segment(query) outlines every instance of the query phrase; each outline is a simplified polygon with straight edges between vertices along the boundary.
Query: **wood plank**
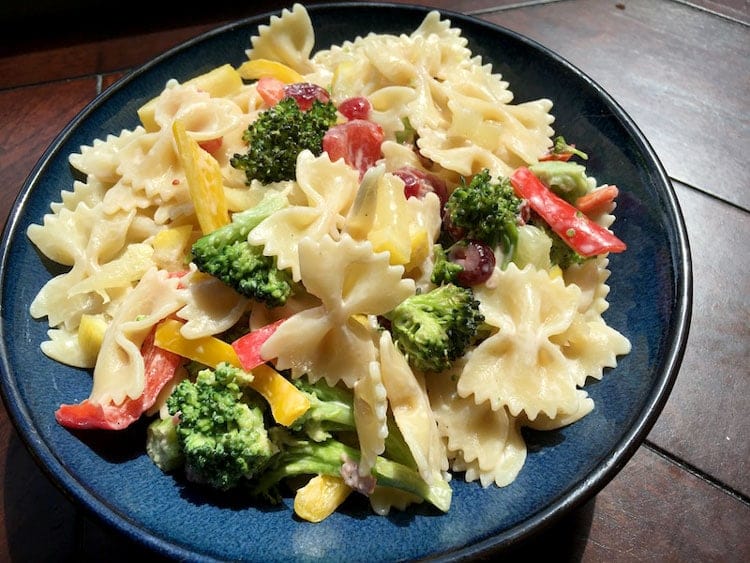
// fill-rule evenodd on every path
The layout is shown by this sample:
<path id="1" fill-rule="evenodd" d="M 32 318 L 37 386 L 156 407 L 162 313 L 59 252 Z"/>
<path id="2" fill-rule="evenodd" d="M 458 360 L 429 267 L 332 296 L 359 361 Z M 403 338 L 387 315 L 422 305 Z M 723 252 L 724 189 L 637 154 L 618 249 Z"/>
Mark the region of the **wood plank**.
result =
<path id="1" fill-rule="evenodd" d="M 74 553 L 74 526 L 75 510 L 68 500 L 51 482 L 31 457 L 10 423 L 4 406 L 0 405 L 0 498 L 0 520 L 3 524 L 0 528 L 0 561 L 46 561 L 61 560 L 60 555 Z"/>
<path id="2" fill-rule="evenodd" d="M 4 178 L 0 192 L 0 225 L 5 223 L 8 213 L 26 178 L 47 147 L 62 130 L 85 106 L 97 94 L 97 82 L 93 77 L 56 84 L 45 84 L 24 88 L 0 91 L 0 177 Z"/>
<path id="3" fill-rule="evenodd" d="M 684 2 L 729 18 L 735 19 L 746 24 L 750 24 L 750 1 L 746 0 L 723 0 L 719 1 L 711 0 L 694 0 Z"/>
<path id="4" fill-rule="evenodd" d="M 0 89 L 88 75 L 135 68 L 185 41 L 229 22 L 268 12 L 279 13 L 283 7 L 277 2 L 260 2 L 249 9 L 245 4 L 216 11 L 211 8 L 192 14 L 191 18 L 170 18 L 155 16 L 148 27 L 142 23 L 135 32 L 131 30 L 133 23 L 120 22 L 120 27 L 103 33 L 101 29 L 91 26 L 85 27 L 76 22 L 70 24 L 70 35 L 53 36 L 45 41 L 39 40 L 39 30 L 21 36 L 16 43 L 0 49 Z M 481 11 L 492 7 L 514 5 L 514 0 L 425 0 L 422 5 L 456 11 Z M 410 0 L 395 0 L 395 3 L 412 4 Z M 139 38 L 136 42 L 128 32 L 138 33 Z M 540 0 L 545 3 L 551 0 Z"/>
<path id="5" fill-rule="evenodd" d="M 538 536 L 530 539 L 503 556 L 503 561 L 530 561 L 555 553 L 555 560 L 597 563 L 607 561 L 750 561 L 750 544 L 747 540 L 747 531 L 750 527 L 750 506 L 734 498 L 643 446 L 616 477 L 593 499 Z M 482 560 L 493 561 L 492 556 Z"/>
<path id="6" fill-rule="evenodd" d="M 750 34 L 746 26 L 676 2 L 654 2 L 639 0 L 618 3 L 593 0 L 575 0 L 542 6 L 533 6 L 485 15 L 487 19 L 528 36 L 560 54 L 587 74 L 613 96 L 632 117 L 648 138 L 671 176 L 689 185 L 697 187 L 750 210 L 750 168 L 746 164 L 745 148 L 750 134 L 750 115 L 747 95 L 750 72 Z"/>
<path id="7" fill-rule="evenodd" d="M 750 240 L 750 214 L 711 198 L 699 192 L 677 185 L 677 193 L 690 237 L 693 260 L 694 290 L 694 306 L 691 329 L 682 366 L 669 400 L 649 437 L 654 443 L 745 495 L 750 496 L 750 417 L 737 414 L 750 412 L 750 322 L 750 279 L 747 261 L 732 259 L 733 253 L 742 251 Z"/>

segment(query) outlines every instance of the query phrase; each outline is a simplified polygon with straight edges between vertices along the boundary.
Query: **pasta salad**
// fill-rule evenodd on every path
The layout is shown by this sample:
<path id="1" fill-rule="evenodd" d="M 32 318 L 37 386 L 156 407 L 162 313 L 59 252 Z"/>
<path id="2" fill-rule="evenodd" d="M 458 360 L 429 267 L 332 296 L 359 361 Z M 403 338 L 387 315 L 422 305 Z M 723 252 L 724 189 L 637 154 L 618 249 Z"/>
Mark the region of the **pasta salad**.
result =
<path id="1" fill-rule="evenodd" d="M 46 257 L 69 268 L 43 285 L 29 311 L 51 327 L 41 352 L 60 363 L 93 370 L 90 396 L 70 398 L 54 415 L 65 428 L 120 430 L 143 420 L 148 424 L 146 451 L 161 471 L 183 475 L 195 485 L 272 501 L 292 491 L 296 515 L 313 523 L 328 517 L 353 493 L 365 495 L 378 515 L 424 500 L 445 513 L 451 506 L 451 479 L 457 476 L 485 487 L 510 485 L 523 468 L 527 452 L 521 428 L 551 430 L 576 422 L 595 408 L 584 387 L 588 378 L 601 379 L 631 347 L 627 338 L 606 322 L 610 254 L 627 250 L 612 231 L 617 189 L 585 174 L 587 154 L 554 132 L 551 99 L 516 103 L 508 83 L 469 49 L 460 29 L 433 10 L 410 35 L 369 34 L 313 53 L 315 30 L 304 6 L 296 4 L 257 29 L 241 66 L 223 65 L 184 82 L 169 80 L 160 94 L 138 109 L 139 125 L 94 141 L 68 157 L 78 176 L 40 223 L 29 226 L 27 236 Z"/>

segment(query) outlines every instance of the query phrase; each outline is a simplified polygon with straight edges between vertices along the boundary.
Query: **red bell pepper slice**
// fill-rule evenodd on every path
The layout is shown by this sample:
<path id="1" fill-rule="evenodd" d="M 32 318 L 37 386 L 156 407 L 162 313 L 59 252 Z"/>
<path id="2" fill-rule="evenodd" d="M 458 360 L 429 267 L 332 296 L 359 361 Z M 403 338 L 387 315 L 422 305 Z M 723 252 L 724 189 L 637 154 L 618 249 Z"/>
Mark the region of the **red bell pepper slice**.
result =
<path id="1" fill-rule="evenodd" d="M 262 346 L 286 319 L 281 319 L 253 331 L 237 339 L 231 344 L 237 355 L 244 370 L 249 371 L 268 361 L 261 356 L 260 351 Z"/>
<path id="2" fill-rule="evenodd" d="M 55 418 L 62 426 L 72 429 L 91 429 L 122 430 L 138 420 L 144 412 L 154 404 L 161 390 L 174 376 L 183 359 L 178 355 L 154 346 L 154 338 L 155 330 L 152 330 L 141 347 L 145 369 L 145 386 L 142 395 L 135 399 L 127 398 L 119 405 L 112 404 L 102 405 L 86 399 L 78 404 L 62 404 L 55 413 Z"/>
<path id="3" fill-rule="evenodd" d="M 510 179 L 516 193 L 520 197 L 528 201 L 531 208 L 545 220 L 553 231 L 559 236 L 574 250 L 583 257 L 590 257 L 607 253 L 619 253 L 627 249 L 626 244 L 610 231 L 590 219 L 578 209 L 558 196 L 548 188 L 527 167 L 520 167 L 514 171 Z"/>

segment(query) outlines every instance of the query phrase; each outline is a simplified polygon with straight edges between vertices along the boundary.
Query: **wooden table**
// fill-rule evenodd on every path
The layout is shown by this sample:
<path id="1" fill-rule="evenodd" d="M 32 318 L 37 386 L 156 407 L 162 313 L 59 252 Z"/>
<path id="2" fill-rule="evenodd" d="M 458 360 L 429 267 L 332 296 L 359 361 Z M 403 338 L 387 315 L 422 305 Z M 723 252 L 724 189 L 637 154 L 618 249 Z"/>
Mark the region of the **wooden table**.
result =
<path id="1" fill-rule="evenodd" d="M 429 5 L 475 15 L 521 33 L 558 52 L 598 82 L 623 106 L 650 140 L 672 180 L 685 220 L 692 249 L 694 280 L 693 322 L 684 361 L 671 396 L 648 438 L 623 469 L 596 497 L 514 553 L 520 559 L 550 548 L 559 560 L 610 561 L 750 561 L 750 232 L 750 94 L 750 3 L 746 0 L 622 0 L 517 1 L 505 0 L 432 0 Z M 53 13 L 50 18 L 25 19 L 13 10 L 4 22 L 0 66 L 0 221 L 4 223 L 27 174 L 57 133 L 96 95 L 124 74 L 170 47 L 230 20 L 291 6 L 273 2 L 238 3 L 239 8 L 189 13 L 185 4 L 171 14 L 154 12 L 144 1 L 134 1 L 113 9 L 113 17 L 129 12 L 123 21 L 86 25 L 72 12 Z M 4 409 L 0 408 L 0 561 L 152 560 L 152 556 L 84 514 L 57 491 L 27 453 Z M 79 1 L 92 9 L 96 2 Z"/>

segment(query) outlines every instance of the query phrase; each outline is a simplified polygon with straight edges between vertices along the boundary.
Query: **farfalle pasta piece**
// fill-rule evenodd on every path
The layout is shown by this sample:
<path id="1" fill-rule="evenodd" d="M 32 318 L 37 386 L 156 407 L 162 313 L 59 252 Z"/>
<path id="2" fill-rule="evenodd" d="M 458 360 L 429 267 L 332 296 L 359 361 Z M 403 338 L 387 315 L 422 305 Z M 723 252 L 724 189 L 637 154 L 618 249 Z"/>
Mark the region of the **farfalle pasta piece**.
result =
<path id="1" fill-rule="evenodd" d="M 299 242 L 306 238 L 318 240 L 325 236 L 336 239 L 344 222 L 344 217 L 352 202 L 359 183 L 358 174 L 342 160 L 331 162 L 326 152 L 317 158 L 308 150 L 299 153 L 296 169 L 298 187 L 304 196 L 304 201 L 298 205 L 293 204 L 273 214 L 249 233 L 248 240 L 253 245 L 263 246 L 265 255 L 276 257 L 277 265 L 280 269 L 291 269 L 293 280 L 298 281 L 302 278 L 298 246 Z"/>
<path id="2" fill-rule="evenodd" d="M 506 407 L 512 416 L 517 416 L 523 411 L 531 421 L 541 412 L 553 419 L 559 411 L 569 412 L 574 409 L 577 400 L 575 375 L 576 367 L 564 354 L 554 339 L 569 329 L 575 317 L 581 292 L 576 286 L 566 286 L 561 278 L 551 278 L 547 272 L 529 266 L 520 271 L 512 262 L 505 271 L 497 268 L 487 284 L 476 288 L 475 294 L 487 324 L 498 330 L 482 342 L 472 353 L 459 377 L 457 388 L 461 397 L 473 397 L 477 406 L 488 400 L 493 411 Z"/>
<path id="3" fill-rule="evenodd" d="M 355 316 L 362 315 L 379 315 L 389 311 L 404 299 L 415 292 L 414 281 L 402 278 L 403 267 L 390 265 L 388 253 L 374 254 L 370 242 L 356 242 L 346 234 L 337 241 L 326 235 L 319 240 L 304 238 L 299 244 L 301 278 L 308 292 L 322 300 L 320 306 L 305 310 L 288 318 L 261 347 L 262 358 L 276 359 L 277 369 L 291 369 L 294 378 L 306 373 L 312 382 L 324 378 L 330 386 L 342 381 L 350 388 L 359 380 L 369 375 L 369 363 L 376 359 L 376 348 L 373 342 L 372 329 L 362 324 Z"/>
<path id="4" fill-rule="evenodd" d="M 436 419 L 428 397 L 423 376 L 412 371 L 406 359 L 393 343 L 390 332 L 382 331 L 379 343 L 380 361 L 383 382 L 395 421 L 410 450 L 422 478 L 429 483 L 444 479 L 444 475 L 449 469 L 445 446 L 441 437 Z"/>
<path id="5" fill-rule="evenodd" d="M 164 90 L 158 98 L 155 107 L 154 119 L 161 129 L 167 133 L 171 130 L 173 121 L 178 120 L 184 124 L 189 135 L 197 141 L 206 141 L 222 138 L 231 131 L 236 130 L 244 120 L 243 113 L 240 107 L 228 98 L 215 97 L 191 84 L 177 84 Z"/>
<path id="6" fill-rule="evenodd" d="M 548 431 L 558 429 L 571 424 L 579 420 L 588 414 L 593 410 L 595 405 L 593 400 L 586 391 L 579 389 L 577 391 L 578 401 L 576 406 L 571 412 L 559 412 L 555 418 L 550 418 L 543 414 L 538 415 L 533 421 L 527 419 L 522 413 L 518 418 L 518 423 L 522 426 L 541 431 Z"/>
<path id="7" fill-rule="evenodd" d="M 47 331 L 48 340 L 42 342 L 40 346 L 43 353 L 50 358 L 63 364 L 80 368 L 91 368 L 90 359 L 82 349 L 79 344 L 79 339 L 77 331 L 70 331 L 64 328 L 52 329 Z"/>
<path id="8" fill-rule="evenodd" d="M 587 316 L 591 315 L 595 318 L 603 314 L 609 307 L 607 299 L 610 289 L 606 282 L 611 274 L 608 269 L 609 259 L 605 256 L 600 256 L 587 260 L 581 264 L 574 264 L 567 268 L 563 273 L 566 284 L 573 284 L 581 288 L 581 298 L 578 311 Z"/>
<path id="9" fill-rule="evenodd" d="M 32 223 L 27 229 L 27 236 L 38 250 L 48 258 L 62 265 L 71 266 L 84 254 L 93 223 L 100 212 L 99 208 L 81 202 L 72 210 L 65 207 L 58 209 L 56 213 L 49 213 L 44 216 L 42 225 Z"/>
<path id="10" fill-rule="evenodd" d="M 145 134 L 145 129 L 139 126 L 132 130 L 123 129 L 119 135 L 107 135 L 104 140 L 97 139 L 89 146 L 81 146 L 79 153 L 74 153 L 69 156 L 69 162 L 75 169 L 88 176 L 93 176 L 102 182 L 113 183 L 117 181 L 120 176 L 117 170 L 120 160 L 120 150 L 137 138 Z"/>
<path id="11" fill-rule="evenodd" d="M 315 39 L 312 23 L 306 10 L 301 4 L 295 3 L 291 10 L 283 9 L 280 16 L 271 16 L 269 25 L 261 25 L 258 29 L 258 35 L 251 38 L 252 48 L 246 51 L 246 55 L 250 60 L 259 59 L 268 59 L 282 63 L 300 73 L 305 74 L 314 70 L 310 57 Z"/>
<path id="12" fill-rule="evenodd" d="M 94 371 L 92 388 L 89 399 L 93 402 L 105 405 L 109 403 L 120 404 L 128 397 L 135 400 L 142 394 L 145 382 L 143 358 L 141 352 L 141 345 L 156 323 L 177 311 L 185 304 L 184 289 L 180 289 L 180 279 L 166 272 L 152 267 L 144 276 L 118 307 L 116 314 L 106 330 Z"/>
<path id="13" fill-rule="evenodd" d="M 527 451 L 518 420 L 510 415 L 505 408 L 493 410 L 488 402 L 477 404 L 470 398 L 462 398 L 457 392 L 455 380 L 452 373 L 444 373 L 437 377 L 431 377 L 428 381 L 429 396 L 440 433 L 445 440 L 452 471 L 466 471 L 466 481 L 479 480 L 484 488 L 493 483 L 501 487 L 510 484 L 516 477 L 524 465 Z"/>
<path id="14" fill-rule="evenodd" d="M 186 277 L 185 305 L 177 312 L 177 316 L 186 321 L 181 328 L 181 333 L 185 338 L 192 339 L 215 335 L 230 329 L 240 320 L 248 308 L 249 300 L 215 277 L 203 274 L 193 270 Z"/>
<path id="15" fill-rule="evenodd" d="M 353 389 L 354 395 L 353 405 L 355 422 L 361 455 L 358 470 L 361 476 L 369 475 L 375 464 L 377 456 L 383 453 L 385 446 L 385 439 L 388 435 L 387 418 L 388 403 L 385 388 L 382 381 L 380 365 L 376 360 L 369 363 L 368 374 L 356 382 Z"/>
<path id="16" fill-rule="evenodd" d="M 605 368 L 613 368 L 617 366 L 617 356 L 624 355 L 631 351 L 631 342 L 617 330 L 610 326 L 600 317 L 595 317 L 577 314 L 569 329 L 562 334 L 552 337 L 553 341 L 558 343 L 562 352 L 569 361 L 570 371 L 577 386 L 583 386 L 588 376 L 598 380 L 602 379 Z"/>
<path id="17" fill-rule="evenodd" d="M 121 256 L 99 266 L 85 278 L 68 289 L 68 298 L 83 293 L 96 292 L 102 299 L 103 303 L 109 302 L 111 297 L 106 293 L 108 289 L 130 287 L 142 277 L 148 269 L 154 265 L 152 258 L 154 249 L 151 245 L 143 243 L 134 243 L 126 246 Z"/>

